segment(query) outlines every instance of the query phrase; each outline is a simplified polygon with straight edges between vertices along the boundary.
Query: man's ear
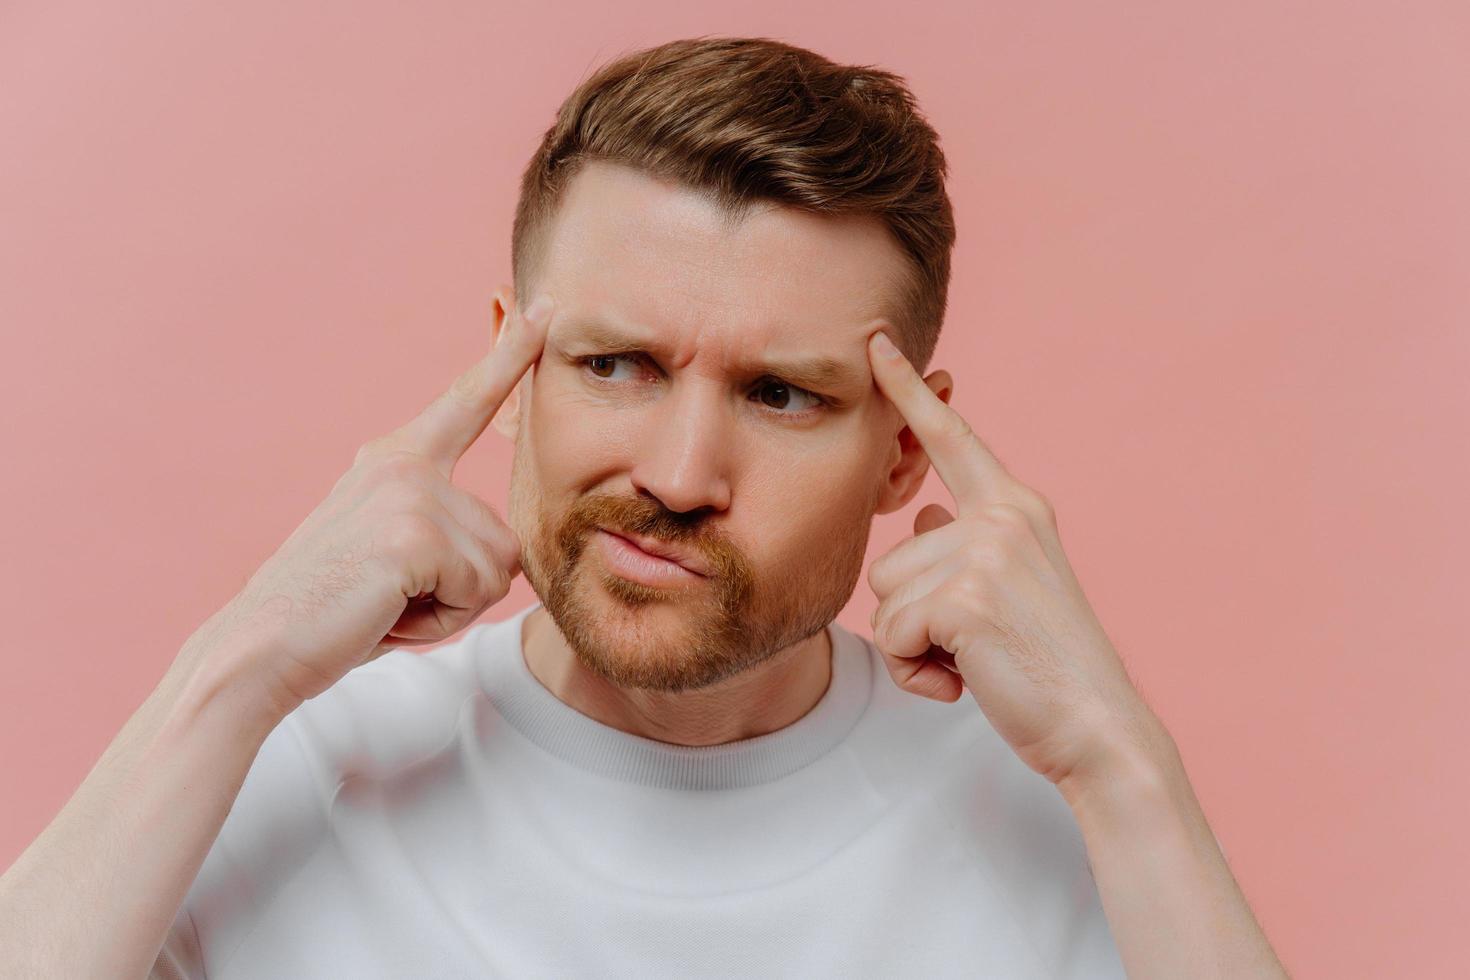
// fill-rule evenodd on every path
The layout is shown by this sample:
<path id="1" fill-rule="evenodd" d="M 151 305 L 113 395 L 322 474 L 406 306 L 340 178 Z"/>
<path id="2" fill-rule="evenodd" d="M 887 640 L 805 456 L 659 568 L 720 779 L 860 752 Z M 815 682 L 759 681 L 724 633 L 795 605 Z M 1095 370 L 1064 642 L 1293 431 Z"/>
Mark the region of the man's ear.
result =
<path id="1" fill-rule="evenodd" d="M 927 455 L 909 427 L 904 424 L 888 447 L 878 502 L 875 513 L 886 514 L 900 509 L 911 500 L 921 487 L 930 463 Z M 947 405 L 953 394 L 953 380 L 946 370 L 936 370 L 922 380 Z"/>
<path id="2" fill-rule="evenodd" d="M 529 384 L 530 372 L 528 371 L 506 397 L 490 423 L 502 435 L 514 443 L 520 422 L 521 394 L 522 387 Z M 492 325 L 491 338 L 492 346 L 499 343 L 515 306 L 515 294 L 513 285 L 501 284 L 495 291 L 492 298 Z"/>

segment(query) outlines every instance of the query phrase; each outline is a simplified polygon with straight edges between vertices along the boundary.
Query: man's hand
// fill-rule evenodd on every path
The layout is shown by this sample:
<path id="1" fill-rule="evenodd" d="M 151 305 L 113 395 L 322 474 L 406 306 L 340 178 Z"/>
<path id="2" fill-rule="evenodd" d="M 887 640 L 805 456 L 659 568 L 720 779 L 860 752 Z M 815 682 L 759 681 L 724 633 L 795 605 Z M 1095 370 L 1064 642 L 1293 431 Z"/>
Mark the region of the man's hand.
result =
<path id="1" fill-rule="evenodd" d="M 457 461 L 478 438 L 523 375 L 541 356 L 550 315 L 550 300 L 513 313 L 492 349 L 418 414 L 396 430 L 365 443 L 332 491 L 248 581 L 247 586 L 189 641 L 189 649 L 249 648 L 255 662 L 238 668 L 259 683 L 269 705 L 283 712 L 327 689 L 350 670 L 372 660 L 391 648 L 440 642 L 464 627 L 506 594 L 520 569 L 520 543 L 513 532 L 488 504 L 451 482 Z"/>
<path id="2" fill-rule="evenodd" d="M 1234 879 L 1163 725 L 1144 703 L 1086 599 L 1061 547 L 1052 507 L 1008 472 L 960 415 L 932 392 L 897 349 L 885 356 L 879 333 L 869 338 L 869 358 L 878 388 L 897 408 L 956 500 L 956 517 L 937 504 L 921 509 L 915 520 L 915 535 L 870 565 L 869 582 L 882 602 L 874 615 L 874 639 L 895 681 L 906 690 L 953 702 L 967 686 L 996 730 L 1030 767 L 1057 784 L 1078 822 L 1109 925 L 1129 977 L 1287 977 Z"/>
<path id="3" fill-rule="evenodd" d="M 955 515 L 934 504 L 915 515 L 915 534 L 870 565 L 867 580 L 880 601 L 872 620 L 874 639 L 896 684 L 914 693 L 952 703 L 968 688 L 996 730 L 1031 768 L 1057 784 L 1089 766 L 1100 765 L 1124 743 L 1137 742 L 1163 730 L 1160 722 L 1143 701 L 1085 597 L 1063 551 L 1050 502 L 1012 476 L 958 413 L 940 399 L 880 331 L 869 338 L 869 358 L 876 384 L 906 422 L 955 500 Z"/>

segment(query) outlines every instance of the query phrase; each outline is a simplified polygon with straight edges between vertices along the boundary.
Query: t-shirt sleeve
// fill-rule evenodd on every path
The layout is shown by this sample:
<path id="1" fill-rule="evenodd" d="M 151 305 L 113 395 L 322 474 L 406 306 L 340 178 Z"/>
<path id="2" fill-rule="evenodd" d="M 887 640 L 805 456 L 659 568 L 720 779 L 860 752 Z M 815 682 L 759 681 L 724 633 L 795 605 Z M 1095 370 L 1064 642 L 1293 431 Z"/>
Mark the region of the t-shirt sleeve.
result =
<path id="1" fill-rule="evenodd" d="M 149 975 L 149 980 L 206 980 L 206 965 L 216 966 L 253 927 L 280 888 L 303 866 L 327 833 L 321 790 L 303 745 L 300 708 L 267 735 L 218 834 L 173 919 Z"/>

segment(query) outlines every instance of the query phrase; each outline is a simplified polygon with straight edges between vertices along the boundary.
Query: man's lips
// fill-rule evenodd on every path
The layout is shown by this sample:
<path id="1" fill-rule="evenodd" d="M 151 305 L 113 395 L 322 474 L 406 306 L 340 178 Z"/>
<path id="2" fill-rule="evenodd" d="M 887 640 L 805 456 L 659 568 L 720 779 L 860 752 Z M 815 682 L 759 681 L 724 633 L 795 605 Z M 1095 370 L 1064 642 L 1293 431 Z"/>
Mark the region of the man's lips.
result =
<path id="1" fill-rule="evenodd" d="M 647 554 L 666 559 L 680 565 L 690 571 L 702 576 L 709 576 L 709 566 L 697 552 L 679 547 L 659 540 L 619 529 L 615 530 L 605 527 L 599 529 L 623 539 Z"/>

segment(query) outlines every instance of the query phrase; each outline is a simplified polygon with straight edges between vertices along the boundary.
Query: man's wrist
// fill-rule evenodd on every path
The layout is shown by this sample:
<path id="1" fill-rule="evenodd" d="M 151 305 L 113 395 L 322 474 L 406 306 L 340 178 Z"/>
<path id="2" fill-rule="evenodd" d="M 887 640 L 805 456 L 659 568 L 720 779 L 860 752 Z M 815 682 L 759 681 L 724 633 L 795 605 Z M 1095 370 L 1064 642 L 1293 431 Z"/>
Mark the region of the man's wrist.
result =
<path id="1" fill-rule="evenodd" d="M 1059 791 L 1075 812 L 1081 807 L 1103 800 L 1115 801 L 1122 795 L 1132 798 L 1159 800 L 1167 796 L 1170 782 L 1183 774 L 1182 763 L 1173 739 L 1157 716 L 1145 708 L 1127 717 L 1114 721 L 1079 765 L 1057 783 Z"/>
<path id="2" fill-rule="evenodd" d="M 262 668 L 267 652 L 258 640 L 236 636 L 228 642 L 211 643 L 207 646 L 186 644 L 171 669 L 174 693 L 172 713 L 181 718 L 206 714 L 228 717 L 244 736 L 263 740 L 300 701 L 284 701 L 262 681 Z"/>
<path id="3" fill-rule="evenodd" d="M 1244 898 L 1192 788 L 1175 744 L 1161 725 L 1136 716 L 1129 732 L 1099 742 L 1097 751 L 1058 784 L 1078 824 L 1109 925 L 1130 976 L 1194 977 L 1209 976 L 1286 978 L 1286 974 Z"/>

